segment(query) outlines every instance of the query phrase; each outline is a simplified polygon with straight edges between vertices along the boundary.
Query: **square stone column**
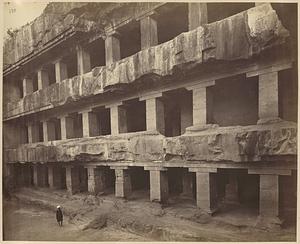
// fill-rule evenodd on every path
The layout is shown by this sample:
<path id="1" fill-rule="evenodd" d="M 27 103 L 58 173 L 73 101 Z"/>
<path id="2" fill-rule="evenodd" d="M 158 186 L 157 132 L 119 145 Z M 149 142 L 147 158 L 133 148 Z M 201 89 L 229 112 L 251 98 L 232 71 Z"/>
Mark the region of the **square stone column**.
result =
<path id="1" fill-rule="evenodd" d="M 62 81 L 68 78 L 67 66 L 61 59 L 54 61 L 55 69 L 55 73 L 56 81 L 57 83 Z"/>
<path id="2" fill-rule="evenodd" d="M 62 189 L 63 182 L 62 181 L 62 168 L 60 166 L 54 165 L 48 165 L 48 179 L 49 187 L 53 189 Z"/>
<path id="3" fill-rule="evenodd" d="M 81 75 L 87 73 L 87 72 L 91 71 L 91 66 L 90 55 L 88 51 L 84 48 L 81 46 L 79 44 L 76 48 L 77 52 L 77 56 L 78 74 Z"/>
<path id="4" fill-rule="evenodd" d="M 48 179 L 49 187 L 53 189 L 54 187 L 54 174 L 53 170 L 54 166 L 53 165 L 49 165 L 47 166 L 48 168 Z"/>
<path id="5" fill-rule="evenodd" d="M 194 172 L 196 172 L 196 196 L 197 206 L 209 214 L 213 214 L 217 209 L 217 203 L 218 198 L 217 193 L 217 169 L 211 168 L 189 168 L 189 171 Z"/>
<path id="6" fill-rule="evenodd" d="M 56 139 L 55 134 L 55 123 L 51 121 L 43 121 L 43 136 L 44 142 L 50 141 L 54 141 Z"/>
<path id="7" fill-rule="evenodd" d="M 38 180 L 38 185 L 41 187 L 47 187 L 48 185 L 48 170 L 46 165 L 42 164 L 43 165 L 38 165 L 38 176 L 37 174 Z"/>
<path id="8" fill-rule="evenodd" d="M 155 19 L 155 14 L 156 13 L 152 12 L 147 15 L 140 18 L 140 22 L 141 42 L 141 50 L 146 49 L 150 47 L 155 46 L 158 44 L 158 37 L 157 26 L 157 22 Z"/>
<path id="9" fill-rule="evenodd" d="M 279 215 L 279 176 L 277 175 L 260 175 L 260 195 L 259 212 L 261 216 L 268 217 L 278 217 Z"/>
<path id="10" fill-rule="evenodd" d="M 271 167 L 269 168 L 254 168 L 248 169 L 248 174 L 256 174 L 260 175 L 259 204 L 259 214 L 263 222 L 269 222 L 277 224 L 280 223 L 279 217 L 279 175 L 286 175 L 291 176 L 291 170 L 287 169 L 276 169 Z"/>
<path id="11" fill-rule="evenodd" d="M 38 166 L 39 165 L 35 164 L 33 166 L 33 183 L 36 188 L 38 185 Z"/>
<path id="12" fill-rule="evenodd" d="M 207 124 L 209 116 L 211 112 L 212 108 L 212 95 L 208 90 L 207 88 L 211 86 L 215 85 L 215 81 L 207 81 L 209 82 L 205 82 L 189 86 L 186 87 L 187 90 L 192 90 L 193 102 L 193 125 L 203 125 Z"/>
<path id="13" fill-rule="evenodd" d="M 118 33 L 115 31 L 110 31 L 109 33 L 108 31 L 105 41 L 105 48 L 106 60 L 106 64 L 107 66 L 119 60 L 120 60 L 121 56 L 120 50 L 120 46 L 119 33 Z"/>
<path id="14" fill-rule="evenodd" d="M 74 194 L 78 192 L 80 192 L 80 182 L 79 177 L 80 179 L 79 173 L 80 175 L 79 168 L 80 167 L 72 166 L 65 166 L 66 170 L 66 184 L 67 190 L 70 194 Z"/>
<path id="15" fill-rule="evenodd" d="M 208 23 L 208 22 L 207 3 L 188 3 L 188 11 L 189 25 L 189 29 L 190 31 L 197 28 L 198 27 Z"/>
<path id="16" fill-rule="evenodd" d="M 27 77 L 23 79 L 23 97 L 25 97 L 25 96 L 30 94 L 33 93 L 33 80 Z"/>
<path id="17" fill-rule="evenodd" d="M 111 127 L 111 135 L 117 135 L 120 133 L 126 133 L 127 131 L 127 117 L 126 108 L 120 105 L 122 105 L 122 103 L 114 103 L 116 104 L 107 105 L 106 108 L 110 108 Z"/>
<path id="18" fill-rule="evenodd" d="M 100 168 L 98 168 L 95 166 L 87 166 L 88 174 L 88 192 L 95 195 L 100 192 L 102 192 L 104 191 L 106 187 L 105 179 L 105 171 Z"/>
<path id="19" fill-rule="evenodd" d="M 167 202 L 169 193 L 168 178 L 167 172 L 167 168 L 159 167 L 144 167 L 145 170 L 149 170 L 150 172 L 150 201 L 163 203 Z"/>
<path id="20" fill-rule="evenodd" d="M 33 166 L 33 178 L 34 186 L 43 187 L 47 187 L 48 185 L 48 171 L 46 166 L 45 165 L 35 164 Z"/>
<path id="21" fill-rule="evenodd" d="M 132 190 L 131 181 L 131 177 L 127 166 L 113 166 L 115 167 L 110 167 L 110 168 L 115 170 L 115 196 L 118 197 L 126 198 L 127 197 L 131 194 Z"/>
<path id="22" fill-rule="evenodd" d="M 61 126 L 61 139 L 63 140 L 73 138 L 75 134 L 74 133 L 74 119 L 71 117 L 69 117 L 66 115 L 60 118 Z"/>
<path id="23" fill-rule="evenodd" d="M 28 124 L 27 129 L 28 127 L 28 143 L 34 143 L 39 141 L 39 128 L 38 124 L 34 123 L 32 124 Z"/>
<path id="24" fill-rule="evenodd" d="M 38 70 L 38 90 L 40 90 L 48 86 L 49 86 L 49 76 L 47 71 L 42 69 L 40 70 Z"/>
<path id="25" fill-rule="evenodd" d="M 100 129 L 99 122 L 97 116 L 97 114 L 92 112 L 92 110 L 85 110 L 87 111 L 83 111 L 79 112 L 82 114 L 83 134 L 83 138 L 84 137 L 96 136 L 100 134 Z"/>
<path id="26" fill-rule="evenodd" d="M 264 74 L 259 75 L 259 119 L 274 118 L 278 118 L 279 116 L 279 105 L 278 84 L 278 72 L 274 72 L 270 73 Z"/>
<path id="27" fill-rule="evenodd" d="M 273 121 L 275 122 L 279 120 L 279 101 L 278 72 L 282 70 L 288 69 L 293 67 L 292 63 L 285 63 L 266 68 L 253 71 L 247 73 L 246 76 L 247 78 L 255 76 L 258 76 L 258 88 L 259 92 L 258 97 L 259 97 L 258 106 L 258 118 L 259 116 L 258 124 L 264 123 L 269 121 Z"/>
<path id="28" fill-rule="evenodd" d="M 162 97 L 162 93 L 154 93 L 156 94 L 151 94 L 146 96 L 140 97 L 140 101 L 146 100 L 146 127 L 147 131 L 151 131 L 155 130 L 163 134 L 165 133 L 165 129 L 164 110 L 164 105 L 160 97 Z"/>

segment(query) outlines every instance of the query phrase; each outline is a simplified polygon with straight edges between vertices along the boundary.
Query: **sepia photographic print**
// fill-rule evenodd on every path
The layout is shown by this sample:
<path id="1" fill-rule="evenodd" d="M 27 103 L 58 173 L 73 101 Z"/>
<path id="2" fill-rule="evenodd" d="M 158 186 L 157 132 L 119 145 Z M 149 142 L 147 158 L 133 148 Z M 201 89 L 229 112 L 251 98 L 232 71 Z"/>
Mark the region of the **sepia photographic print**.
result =
<path id="1" fill-rule="evenodd" d="M 26 1 L 16 0 L 3 3 L 2 132 L 2 241 L 72 241 L 153 242 L 157 241 L 204 242 L 296 242 L 297 224 L 297 140 L 298 84 L 298 2 L 158 2 L 76 2 Z"/>

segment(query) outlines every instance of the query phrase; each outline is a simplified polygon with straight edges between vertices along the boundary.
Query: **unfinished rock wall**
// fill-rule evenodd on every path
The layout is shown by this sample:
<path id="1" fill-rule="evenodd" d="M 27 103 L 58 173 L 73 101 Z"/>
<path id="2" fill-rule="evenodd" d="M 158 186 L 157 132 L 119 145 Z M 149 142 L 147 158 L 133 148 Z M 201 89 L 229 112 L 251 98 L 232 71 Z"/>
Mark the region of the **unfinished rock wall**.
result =
<path id="1" fill-rule="evenodd" d="M 181 69 L 186 72 L 202 64 L 216 60 L 226 61 L 248 59 L 268 48 L 273 48 L 285 42 L 286 38 L 289 36 L 289 32 L 283 27 L 276 13 L 272 8 L 270 4 L 264 4 L 220 21 L 200 27 L 192 31 L 184 33 L 165 43 L 141 51 L 129 57 L 123 59 L 109 66 L 93 68 L 93 71 L 81 76 L 74 77 L 52 85 L 27 96 L 19 101 L 14 103 L 8 103 L 4 108 L 4 118 L 20 115 L 33 111 L 37 111 L 42 108 L 51 108 L 63 105 L 68 101 L 77 101 L 83 98 L 103 93 L 106 88 L 121 84 L 130 84 L 140 79 L 146 75 L 152 75 L 164 77 L 173 75 L 176 69 Z"/>
<path id="2" fill-rule="evenodd" d="M 23 58 L 44 48 L 44 46 L 50 42 L 70 28 L 75 31 L 94 32 L 103 33 L 105 25 L 113 28 L 123 22 L 131 20 L 142 13 L 151 10 L 162 3 L 97 3 L 75 2 L 63 2 L 53 3 L 49 3 L 41 15 L 31 22 L 17 30 L 14 30 L 10 38 L 6 39 L 4 45 L 4 68 L 7 68 L 11 65 L 19 61 Z M 122 11 L 118 11 L 120 7 L 122 7 Z"/>
<path id="3" fill-rule="evenodd" d="M 168 162 L 177 161 L 193 162 L 191 161 L 216 162 L 226 161 L 235 162 L 250 162 L 261 161 L 264 157 L 273 156 L 280 156 L 283 161 L 282 156 L 289 156 L 297 154 L 297 127 L 296 123 L 290 122 L 283 122 L 270 125 L 258 125 L 239 127 L 213 127 L 207 130 L 188 133 L 181 136 L 168 138 L 154 132 L 146 132 L 132 133 L 115 136 L 102 136 L 90 138 L 83 138 L 73 139 L 43 143 L 38 143 L 23 145 L 15 149 L 5 150 L 6 162 L 68 162 L 73 161 L 94 162 L 125 162 L 145 162 L 152 163 L 156 161 Z"/>

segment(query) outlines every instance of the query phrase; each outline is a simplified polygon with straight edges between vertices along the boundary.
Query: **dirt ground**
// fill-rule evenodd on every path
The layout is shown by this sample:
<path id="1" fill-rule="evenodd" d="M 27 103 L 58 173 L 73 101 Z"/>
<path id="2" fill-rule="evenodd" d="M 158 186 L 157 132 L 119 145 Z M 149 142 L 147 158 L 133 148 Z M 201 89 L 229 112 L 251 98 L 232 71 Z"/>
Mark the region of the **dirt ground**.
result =
<path id="1" fill-rule="evenodd" d="M 24 188 L 12 196 L 11 199 L 3 201 L 4 211 L 4 240 L 41 241 L 296 241 L 295 226 L 291 225 L 284 228 L 260 228 L 256 226 L 258 216 L 250 211 L 243 209 L 221 213 L 213 217 L 204 214 L 190 202 L 186 199 L 171 198 L 167 206 L 149 202 L 145 192 L 135 194 L 128 200 L 118 199 L 112 195 L 99 196 L 95 197 L 86 194 L 66 195 L 64 191 L 51 191 L 47 189 L 36 189 Z M 56 205 L 61 205 L 65 215 L 63 228 L 58 226 L 55 219 Z"/>

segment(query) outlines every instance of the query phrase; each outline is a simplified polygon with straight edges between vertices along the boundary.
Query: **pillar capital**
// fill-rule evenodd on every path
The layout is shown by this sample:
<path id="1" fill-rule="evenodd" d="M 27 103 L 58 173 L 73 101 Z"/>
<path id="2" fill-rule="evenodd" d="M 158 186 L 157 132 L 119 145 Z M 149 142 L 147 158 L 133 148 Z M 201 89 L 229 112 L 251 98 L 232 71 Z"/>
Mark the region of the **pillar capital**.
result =
<path id="1" fill-rule="evenodd" d="M 271 66 L 260 68 L 256 68 L 256 70 L 247 72 L 246 75 L 247 78 L 254 77 L 252 76 L 257 76 L 270 73 L 282 71 L 281 70 L 289 69 L 293 67 L 293 63 L 291 62 L 284 62 L 286 63 L 276 64 Z"/>
<path id="2" fill-rule="evenodd" d="M 110 169 L 119 170 L 127 170 L 128 168 L 128 166 L 110 166 Z"/>
<path id="3" fill-rule="evenodd" d="M 250 168 L 252 169 L 248 169 L 248 174 L 252 174 L 265 175 L 285 175 L 290 176 L 291 174 L 291 170 L 289 169 L 281 169 L 265 168 Z"/>
<path id="4" fill-rule="evenodd" d="M 200 167 L 199 167 L 193 167 L 188 169 L 189 172 L 204 173 L 217 173 L 217 168 Z"/>
<path id="5" fill-rule="evenodd" d="M 110 28 L 105 29 L 105 39 L 108 37 L 113 37 L 120 38 L 121 35 L 120 32 L 119 32 L 115 29 L 112 28 L 112 27 L 108 27 Z"/>
<path id="6" fill-rule="evenodd" d="M 153 10 L 151 10 L 151 11 L 143 13 L 135 19 L 138 21 L 139 21 L 145 18 L 150 17 L 154 19 L 157 19 L 158 15 L 157 11 Z"/>
<path id="7" fill-rule="evenodd" d="M 167 168 L 166 167 L 158 166 L 146 166 L 145 165 L 144 170 L 155 171 L 167 171 Z"/>
<path id="8" fill-rule="evenodd" d="M 139 97 L 139 101 L 142 101 L 150 99 L 158 98 L 162 97 L 162 92 L 152 92 L 144 95 L 142 95 Z"/>
<path id="9" fill-rule="evenodd" d="M 199 83 L 194 83 L 186 85 L 185 88 L 188 90 L 193 90 L 205 88 L 210 86 L 214 86 L 215 84 L 215 80 L 207 80 L 209 81 L 205 81 L 200 83 L 198 82 Z"/>

